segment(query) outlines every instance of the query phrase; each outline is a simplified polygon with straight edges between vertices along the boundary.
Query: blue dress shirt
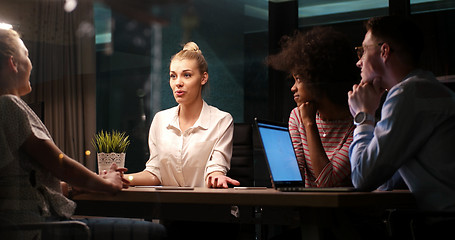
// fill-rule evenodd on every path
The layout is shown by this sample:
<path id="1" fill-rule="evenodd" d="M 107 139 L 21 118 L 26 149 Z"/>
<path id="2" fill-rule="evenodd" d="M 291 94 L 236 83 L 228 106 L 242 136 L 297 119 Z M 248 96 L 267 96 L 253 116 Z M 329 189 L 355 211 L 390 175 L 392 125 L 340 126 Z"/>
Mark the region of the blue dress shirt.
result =
<path id="1" fill-rule="evenodd" d="M 381 111 L 381 119 L 374 127 L 370 125 L 359 125 L 354 132 L 354 139 L 351 145 L 349 154 L 351 163 L 353 185 L 357 188 L 364 190 L 374 190 L 389 179 L 398 171 L 410 190 L 415 196 L 419 207 L 424 210 L 455 211 L 455 94 L 436 79 L 431 73 L 420 70 L 412 71 L 402 82 L 390 89 Z"/>

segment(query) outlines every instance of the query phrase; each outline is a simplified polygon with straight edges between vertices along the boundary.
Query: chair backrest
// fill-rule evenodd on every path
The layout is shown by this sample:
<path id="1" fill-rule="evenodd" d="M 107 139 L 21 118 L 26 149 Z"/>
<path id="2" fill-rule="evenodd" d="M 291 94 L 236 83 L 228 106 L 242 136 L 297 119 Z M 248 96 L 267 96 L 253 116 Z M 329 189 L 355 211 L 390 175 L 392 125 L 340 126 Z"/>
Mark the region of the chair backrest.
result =
<path id="1" fill-rule="evenodd" d="M 231 162 L 231 168 L 227 175 L 232 178 L 240 181 L 241 186 L 254 186 L 254 171 L 253 148 L 253 144 L 252 125 L 247 123 L 234 123 L 233 144 L 233 152 Z"/>
<path id="2" fill-rule="evenodd" d="M 30 237 L 37 237 L 41 236 L 41 239 L 52 240 L 89 240 L 91 235 L 89 227 L 84 223 L 80 221 L 72 221 L 56 221 L 33 223 L 27 223 L 11 225 L 4 225 L 0 221 L 0 232 L 5 239 L 24 239 Z"/>

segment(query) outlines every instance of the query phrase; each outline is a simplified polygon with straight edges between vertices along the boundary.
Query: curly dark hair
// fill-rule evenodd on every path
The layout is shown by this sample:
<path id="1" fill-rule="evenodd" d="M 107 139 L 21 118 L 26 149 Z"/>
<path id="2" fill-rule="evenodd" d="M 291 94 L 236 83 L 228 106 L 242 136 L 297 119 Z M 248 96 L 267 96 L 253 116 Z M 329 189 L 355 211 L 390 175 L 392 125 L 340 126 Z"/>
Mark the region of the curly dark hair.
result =
<path id="1" fill-rule="evenodd" d="M 269 56 L 266 60 L 266 64 L 274 69 L 286 72 L 291 75 L 299 75 L 304 82 L 310 89 L 318 94 L 326 94 L 329 99 L 335 104 L 347 106 L 347 92 L 352 89 L 353 84 L 358 83 L 360 78 L 359 71 L 356 65 L 357 58 L 354 49 L 345 35 L 335 30 L 331 27 L 315 27 L 306 32 L 297 31 L 292 36 L 284 36 L 281 41 L 281 51 L 274 55 Z"/>

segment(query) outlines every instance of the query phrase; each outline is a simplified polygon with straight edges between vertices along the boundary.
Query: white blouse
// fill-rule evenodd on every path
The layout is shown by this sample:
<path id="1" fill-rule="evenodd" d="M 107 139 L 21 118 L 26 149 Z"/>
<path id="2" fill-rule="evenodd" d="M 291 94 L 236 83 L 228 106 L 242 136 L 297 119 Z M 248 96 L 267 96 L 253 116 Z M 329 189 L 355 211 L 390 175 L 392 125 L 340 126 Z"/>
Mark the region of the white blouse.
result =
<path id="1" fill-rule="evenodd" d="M 146 170 L 158 177 L 162 185 L 175 186 L 182 186 L 201 187 L 205 186 L 205 179 L 208 174 L 217 171 L 222 172 L 226 174 L 230 167 L 230 162 L 232 154 L 233 142 L 233 118 L 229 113 L 221 111 L 214 107 L 210 106 L 204 101 L 201 113 L 194 125 L 183 132 L 180 129 L 178 116 L 179 106 L 174 107 L 157 113 L 154 118 L 150 128 L 149 137 L 150 158 L 146 164 Z"/>

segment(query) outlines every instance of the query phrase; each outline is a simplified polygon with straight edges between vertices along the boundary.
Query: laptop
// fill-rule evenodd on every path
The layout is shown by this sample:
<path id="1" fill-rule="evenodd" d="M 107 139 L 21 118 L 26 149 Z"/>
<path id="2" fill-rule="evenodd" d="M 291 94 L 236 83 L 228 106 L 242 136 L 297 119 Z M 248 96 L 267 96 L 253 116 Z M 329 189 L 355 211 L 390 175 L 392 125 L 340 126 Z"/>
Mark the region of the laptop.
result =
<path id="1" fill-rule="evenodd" d="M 255 126 L 257 130 L 269 171 L 272 184 L 274 188 L 280 191 L 354 191 L 354 187 L 331 187 L 327 188 L 305 187 L 304 179 L 301 174 L 287 124 L 285 123 L 276 122 L 255 118 Z"/>

